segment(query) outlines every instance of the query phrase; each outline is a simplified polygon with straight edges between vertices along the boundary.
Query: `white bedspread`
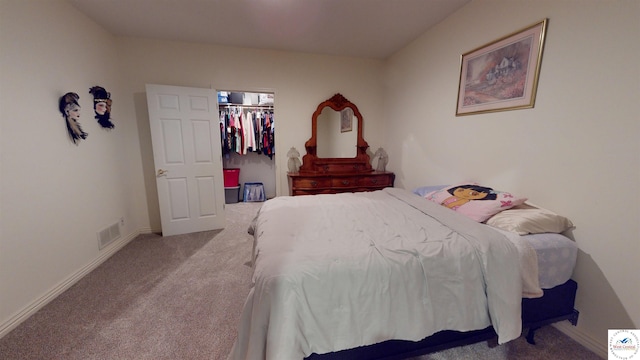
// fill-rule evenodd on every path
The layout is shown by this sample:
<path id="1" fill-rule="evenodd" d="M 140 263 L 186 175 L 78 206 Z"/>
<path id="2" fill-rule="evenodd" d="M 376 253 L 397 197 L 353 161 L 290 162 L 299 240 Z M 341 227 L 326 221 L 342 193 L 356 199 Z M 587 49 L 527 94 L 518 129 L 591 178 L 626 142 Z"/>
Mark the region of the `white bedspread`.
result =
<path id="1" fill-rule="evenodd" d="M 396 339 L 417 341 L 442 330 L 470 331 L 493 325 L 498 335 L 499 344 L 520 337 L 522 285 L 518 250 L 508 239 L 492 229 L 401 189 L 389 188 L 374 192 L 273 198 L 264 204 L 254 225 L 254 283 L 244 307 L 237 338 L 229 359 L 299 360 L 313 353 L 321 354 Z"/>

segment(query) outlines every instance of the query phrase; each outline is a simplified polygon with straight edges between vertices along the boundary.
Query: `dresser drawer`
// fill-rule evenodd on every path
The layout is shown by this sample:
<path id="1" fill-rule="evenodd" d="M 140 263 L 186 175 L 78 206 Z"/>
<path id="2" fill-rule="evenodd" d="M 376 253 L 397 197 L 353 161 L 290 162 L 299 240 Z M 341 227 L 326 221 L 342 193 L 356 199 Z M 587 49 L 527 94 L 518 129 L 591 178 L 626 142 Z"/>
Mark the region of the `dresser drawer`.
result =
<path id="1" fill-rule="evenodd" d="M 353 192 L 373 191 L 393 186 L 395 175 L 390 172 L 368 172 L 364 173 L 343 173 L 330 175 L 318 174 L 301 175 L 297 173 L 289 174 L 289 194 L 294 196 L 299 195 L 328 194 L 332 193 Z"/>
<path id="2" fill-rule="evenodd" d="M 325 188 L 330 187 L 332 183 L 330 178 L 292 178 L 292 184 L 294 188 L 305 189 Z"/>
<path id="3" fill-rule="evenodd" d="M 357 186 L 358 178 L 354 177 L 339 177 L 331 179 L 331 186 L 334 188 L 346 188 L 353 187 Z"/>
<path id="4" fill-rule="evenodd" d="M 328 194 L 333 194 L 337 192 L 333 189 L 327 188 L 323 189 L 298 189 L 294 190 L 289 194 L 293 196 L 307 195 Z"/>
<path id="5" fill-rule="evenodd" d="M 391 176 L 387 175 L 380 175 L 378 176 L 373 175 L 369 176 L 365 176 L 358 179 L 358 186 L 371 187 L 389 187 L 393 185 L 393 180 Z"/>

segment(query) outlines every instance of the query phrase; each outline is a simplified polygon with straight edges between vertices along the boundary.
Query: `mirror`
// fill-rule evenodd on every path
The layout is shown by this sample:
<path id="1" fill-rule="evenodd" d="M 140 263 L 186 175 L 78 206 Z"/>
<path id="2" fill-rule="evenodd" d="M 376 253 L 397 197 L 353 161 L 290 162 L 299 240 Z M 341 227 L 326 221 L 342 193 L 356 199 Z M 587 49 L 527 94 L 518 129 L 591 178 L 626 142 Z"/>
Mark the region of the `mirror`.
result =
<path id="1" fill-rule="evenodd" d="M 357 134 L 358 120 L 354 121 L 353 110 L 350 108 L 346 108 L 341 111 L 336 111 L 328 107 L 324 107 L 319 115 L 317 119 L 317 156 L 321 158 L 354 158 L 357 154 Z"/>
<path id="2" fill-rule="evenodd" d="M 370 158 L 366 151 L 369 147 L 363 136 L 363 119 L 356 105 L 352 103 L 340 94 L 335 94 L 333 97 L 319 104 L 312 116 L 312 136 L 305 144 L 306 153 L 303 157 L 299 173 L 303 174 L 360 173 L 373 171 L 370 162 Z"/>

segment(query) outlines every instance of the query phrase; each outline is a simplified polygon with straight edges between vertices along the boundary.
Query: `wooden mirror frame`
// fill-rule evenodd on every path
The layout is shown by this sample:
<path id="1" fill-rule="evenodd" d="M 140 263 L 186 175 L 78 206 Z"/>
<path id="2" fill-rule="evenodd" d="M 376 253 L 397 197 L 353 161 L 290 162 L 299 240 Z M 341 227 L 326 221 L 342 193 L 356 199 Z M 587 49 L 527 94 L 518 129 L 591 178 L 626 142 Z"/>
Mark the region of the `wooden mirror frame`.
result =
<path id="1" fill-rule="evenodd" d="M 373 171 L 370 162 L 370 158 L 366 151 L 369 146 L 363 137 L 363 118 L 356 105 L 347 100 L 343 95 L 337 93 L 329 99 L 319 104 L 312 117 L 312 136 L 305 144 L 306 153 L 303 157 L 301 166 L 299 170 L 299 174 L 320 174 L 343 173 L 364 173 Z M 357 149 L 356 156 L 352 158 L 319 158 L 317 155 L 317 125 L 318 117 L 326 106 L 338 112 L 347 108 L 351 108 L 358 122 L 357 131 Z"/>

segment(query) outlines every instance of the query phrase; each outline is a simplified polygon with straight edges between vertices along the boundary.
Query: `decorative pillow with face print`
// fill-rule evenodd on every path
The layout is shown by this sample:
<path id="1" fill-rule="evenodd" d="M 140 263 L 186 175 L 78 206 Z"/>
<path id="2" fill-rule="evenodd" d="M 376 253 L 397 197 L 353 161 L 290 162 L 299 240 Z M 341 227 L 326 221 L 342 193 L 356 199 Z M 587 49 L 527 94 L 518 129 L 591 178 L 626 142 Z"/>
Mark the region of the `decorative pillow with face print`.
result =
<path id="1" fill-rule="evenodd" d="M 474 183 L 466 183 L 447 187 L 427 194 L 426 193 L 425 198 L 462 214 L 478 222 L 484 222 L 492 216 L 502 211 L 524 203 L 528 198 L 519 197 L 507 192 L 495 190 L 489 187 L 482 186 Z"/>

